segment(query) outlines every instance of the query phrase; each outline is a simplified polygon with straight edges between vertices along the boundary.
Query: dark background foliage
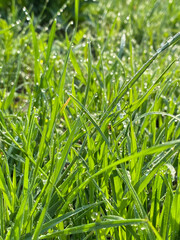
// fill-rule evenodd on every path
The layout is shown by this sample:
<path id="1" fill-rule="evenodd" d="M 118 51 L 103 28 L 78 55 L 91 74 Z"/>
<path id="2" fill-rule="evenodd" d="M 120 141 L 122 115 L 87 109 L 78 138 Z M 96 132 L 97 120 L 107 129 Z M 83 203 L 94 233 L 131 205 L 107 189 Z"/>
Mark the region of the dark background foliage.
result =
<path id="1" fill-rule="evenodd" d="M 24 0 L 17 0 L 19 1 L 11 0 L 0 0 L 0 13 L 1 17 L 7 19 L 7 16 L 9 16 L 9 12 L 13 11 L 13 6 L 17 8 L 16 11 L 19 12 L 21 11 L 23 7 L 26 7 L 30 15 L 34 15 L 34 18 L 39 20 L 40 25 L 42 26 L 48 24 L 50 20 L 51 20 L 56 17 L 58 22 L 65 26 L 67 25 L 69 21 L 74 21 L 74 0 L 59 0 L 61 1 L 55 0 L 57 1 L 49 0 L 30 0 L 32 1 Z M 80 1 L 79 9 L 80 7 L 79 23 L 81 23 L 88 19 L 87 14 L 85 14 L 85 10 L 94 2 L 92 0 L 88 0 L 86 1 Z M 56 14 L 59 13 L 58 15 Z"/>

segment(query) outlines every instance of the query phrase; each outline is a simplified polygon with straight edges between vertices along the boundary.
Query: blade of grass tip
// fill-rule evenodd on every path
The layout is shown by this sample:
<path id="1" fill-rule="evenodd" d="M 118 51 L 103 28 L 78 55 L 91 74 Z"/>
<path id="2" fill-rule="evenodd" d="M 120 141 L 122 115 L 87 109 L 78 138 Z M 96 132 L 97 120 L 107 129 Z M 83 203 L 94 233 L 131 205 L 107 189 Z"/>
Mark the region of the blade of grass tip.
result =
<path id="1" fill-rule="evenodd" d="M 56 98 L 52 100 L 52 110 L 50 119 L 48 124 L 48 128 L 46 136 L 46 140 L 48 143 L 50 139 L 52 134 L 56 118 L 59 105 L 59 100 L 58 102 L 57 96 Z"/>
<path id="2" fill-rule="evenodd" d="M 97 123 L 95 121 L 92 117 L 89 112 L 84 106 L 84 105 L 77 100 L 71 93 L 68 93 L 71 98 L 75 101 L 78 106 L 79 107 L 81 108 L 83 112 L 84 112 L 95 127 L 102 137 L 108 146 L 110 146 L 110 144 L 108 140 L 101 130 Z"/>
<path id="3" fill-rule="evenodd" d="M 124 53 L 124 49 L 126 44 L 126 36 L 124 32 L 121 38 L 120 47 L 120 49 L 118 54 L 118 58 L 121 59 L 122 59 L 123 53 Z"/>
<path id="4" fill-rule="evenodd" d="M 113 101 L 107 109 L 106 111 L 101 118 L 101 120 L 100 122 L 102 123 L 106 117 L 111 113 L 116 106 L 117 104 L 120 100 L 125 94 L 128 90 L 130 88 L 134 85 L 134 84 L 140 77 L 145 71 L 152 63 L 157 57 L 159 54 L 172 45 L 176 43 L 180 40 L 180 32 L 178 33 L 167 41 L 162 47 L 158 49 L 154 55 L 149 59 L 131 79 L 123 88 L 118 95 Z"/>
<path id="5" fill-rule="evenodd" d="M 10 230 L 7 230 L 7 234 L 6 235 L 5 240 L 11 240 L 11 233 L 12 229 L 8 229 Z"/>
<path id="6" fill-rule="evenodd" d="M 88 42 L 88 79 L 86 89 L 84 103 L 84 107 L 86 104 L 86 103 L 88 95 L 90 85 L 91 77 L 92 60 L 91 49 L 91 44 L 89 40 Z"/>
<path id="7" fill-rule="evenodd" d="M 71 43 L 70 46 L 68 50 L 68 53 L 67 53 L 64 65 L 63 71 L 59 81 L 58 92 L 59 97 L 59 101 L 61 102 L 63 98 L 63 93 L 65 82 L 66 72 L 67 68 L 67 64 L 68 62 L 71 49 Z"/>
<path id="8" fill-rule="evenodd" d="M 75 0 L 75 26 L 77 30 L 78 25 L 79 11 L 79 0 Z"/>
<path id="9" fill-rule="evenodd" d="M 54 233 L 49 233 L 43 236 L 40 236 L 39 239 L 46 239 L 60 236 L 65 235 L 75 234 L 88 232 L 92 231 L 96 231 L 100 229 L 104 229 L 117 227 L 122 226 L 138 224 L 147 223 L 147 220 L 145 219 L 124 219 L 120 220 L 114 220 L 98 222 L 87 224 L 82 225 L 70 228 L 66 228 L 65 230 L 61 231 L 57 231 Z"/>
<path id="10" fill-rule="evenodd" d="M 48 128 L 47 137 L 46 135 L 47 139 L 45 140 L 49 141 L 51 137 L 53 130 L 53 129 L 57 114 L 59 105 L 59 102 L 61 102 L 63 97 L 63 93 L 65 81 L 67 66 L 68 61 L 70 52 L 71 50 L 71 46 L 74 36 L 75 32 L 74 31 L 71 42 L 69 45 L 68 53 L 67 53 L 64 65 L 62 74 L 59 80 L 58 89 L 58 96 L 54 99 L 53 100 L 53 106 L 50 120 Z"/>
<path id="11" fill-rule="evenodd" d="M 39 61 L 39 53 L 38 42 L 35 30 L 33 24 L 33 19 L 31 19 L 30 30 L 31 28 L 32 36 L 33 43 L 34 57 L 34 62 L 35 60 L 34 67 L 35 78 L 34 81 L 35 79 L 35 84 L 40 84 L 40 76 Z"/>
<path id="12" fill-rule="evenodd" d="M 56 19 L 55 19 L 51 28 L 51 30 L 49 36 L 48 44 L 46 56 L 46 66 L 48 64 L 52 48 L 52 45 L 54 40 L 56 29 Z"/>
<path id="13" fill-rule="evenodd" d="M 86 81 L 84 77 L 80 67 L 72 50 L 71 48 L 70 55 L 70 59 L 73 65 L 74 69 L 75 70 L 77 74 L 77 78 L 84 84 L 86 85 Z M 70 43 L 68 35 L 68 29 L 72 22 L 70 22 L 67 26 L 65 30 L 65 32 L 66 44 L 68 48 L 70 47 Z M 76 28 L 74 31 L 74 35 L 72 39 L 74 39 L 76 32 Z"/>
<path id="14" fill-rule="evenodd" d="M 75 70 L 77 74 L 77 78 L 85 85 L 86 85 L 86 81 L 84 77 L 80 67 L 72 50 L 70 52 L 70 59 L 73 65 L 74 69 Z"/>

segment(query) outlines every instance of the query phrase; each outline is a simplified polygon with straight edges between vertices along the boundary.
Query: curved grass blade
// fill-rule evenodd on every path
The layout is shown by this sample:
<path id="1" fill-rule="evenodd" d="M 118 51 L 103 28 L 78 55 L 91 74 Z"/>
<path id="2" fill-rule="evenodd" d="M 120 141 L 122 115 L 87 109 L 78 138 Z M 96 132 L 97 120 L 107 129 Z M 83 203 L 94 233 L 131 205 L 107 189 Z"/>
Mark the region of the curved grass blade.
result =
<path id="1" fill-rule="evenodd" d="M 148 221 L 148 224 L 154 233 L 156 237 L 157 240 L 163 240 L 163 239 L 158 232 L 154 227 L 150 221 Z"/>
<path id="2" fill-rule="evenodd" d="M 110 144 L 108 140 L 101 130 L 97 123 L 95 121 L 92 117 L 89 112 L 84 106 L 84 105 L 77 100 L 73 95 L 69 93 L 69 95 L 76 103 L 82 110 L 87 116 L 92 123 L 98 131 L 108 146 L 110 146 Z"/>
<path id="3" fill-rule="evenodd" d="M 140 200 L 137 193 L 132 185 L 130 180 L 125 169 L 123 167 L 122 169 L 122 173 L 120 172 L 118 168 L 116 168 L 117 171 L 119 175 L 124 181 L 128 187 L 129 190 L 133 198 L 138 212 L 140 217 L 146 219 L 148 219 L 148 217 L 143 206 L 143 205 Z M 154 235 L 151 230 L 148 226 L 146 226 L 146 230 L 149 237 L 149 239 L 153 240 L 154 238 L 155 240 Z"/>
<path id="4" fill-rule="evenodd" d="M 157 57 L 158 55 L 166 49 L 180 40 L 180 32 L 166 42 L 162 47 L 158 49 L 154 55 L 148 60 L 132 78 L 123 88 L 118 95 L 113 101 L 110 105 L 106 111 L 103 115 L 101 119 L 101 124 L 107 116 L 111 113 L 116 106 L 117 104 L 120 100 L 125 94 L 135 83 L 145 71 L 152 63 Z"/>
<path id="5" fill-rule="evenodd" d="M 159 82 L 167 71 L 169 70 L 174 63 L 178 61 L 179 60 L 173 60 L 175 61 L 171 62 L 172 63 L 167 66 L 169 67 L 167 67 L 156 81 L 144 95 L 139 99 L 133 103 L 129 110 L 131 112 L 135 111 L 139 106 L 141 106 L 144 102 L 150 95 L 157 86 Z"/>
<path id="6" fill-rule="evenodd" d="M 117 227 L 121 226 L 132 225 L 137 224 L 135 225 L 142 224 L 147 224 L 147 220 L 145 219 L 124 219 L 120 220 L 114 220 L 98 222 L 78 226 L 70 228 L 66 228 L 65 230 L 47 234 L 43 236 L 40 236 L 39 239 L 46 239 L 60 236 L 65 235 L 75 234 L 79 233 L 83 233 L 92 231 L 96 231 L 100 229 L 104 229 Z"/>
<path id="7" fill-rule="evenodd" d="M 50 221 L 42 225 L 42 227 L 41 234 L 42 234 L 52 228 L 59 223 L 68 219 L 86 210 L 89 210 L 101 204 L 102 203 L 104 202 L 102 201 L 100 202 L 99 202 L 92 204 L 86 205 L 75 210 L 71 212 L 69 212 L 57 218 L 53 219 Z M 33 233 L 30 233 L 26 234 L 27 235 L 21 237 L 21 240 L 31 240 Z"/>
<path id="8" fill-rule="evenodd" d="M 180 146 L 180 140 L 176 140 L 174 141 L 166 142 L 166 143 L 151 147 L 140 152 L 134 154 L 130 156 L 125 157 L 110 164 L 106 167 L 100 170 L 87 179 L 78 187 L 70 194 L 69 199 L 73 200 L 80 190 L 84 188 L 88 183 L 98 176 L 104 173 L 108 170 L 112 169 L 118 165 L 125 162 L 130 161 L 131 161 L 131 159 L 142 157 L 148 155 L 156 154 L 166 150 L 173 147 L 174 148 L 179 148 Z M 68 204 L 69 203 L 65 203 L 63 207 L 63 209 L 66 209 Z"/>

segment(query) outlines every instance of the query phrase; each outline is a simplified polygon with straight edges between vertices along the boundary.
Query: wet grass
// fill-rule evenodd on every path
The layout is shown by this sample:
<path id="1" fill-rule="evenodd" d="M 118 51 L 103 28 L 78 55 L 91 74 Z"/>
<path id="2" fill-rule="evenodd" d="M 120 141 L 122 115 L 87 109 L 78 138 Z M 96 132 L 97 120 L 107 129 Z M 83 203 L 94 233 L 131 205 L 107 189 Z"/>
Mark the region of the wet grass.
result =
<path id="1" fill-rule="evenodd" d="M 80 12 L 78 6 L 83 2 L 76 0 L 74 6 L 74 22 L 64 26 L 57 17 L 64 12 L 65 6 L 57 10 L 56 19 L 51 19 L 47 26 L 41 27 L 28 9 L 12 8 L 6 20 L 0 19 L 0 169 L 0 239 L 12 240 L 49 239 L 87 239 L 92 240 L 119 239 L 177 239 L 180 234 L 180 197 L 179 193 L 180 181 L 180 107 L 179 69 L 180 37 L 180 8 L 179 1 L 105 1 L 95 2 Z M 82 15 L 87 17 L 80 22 Z"/>

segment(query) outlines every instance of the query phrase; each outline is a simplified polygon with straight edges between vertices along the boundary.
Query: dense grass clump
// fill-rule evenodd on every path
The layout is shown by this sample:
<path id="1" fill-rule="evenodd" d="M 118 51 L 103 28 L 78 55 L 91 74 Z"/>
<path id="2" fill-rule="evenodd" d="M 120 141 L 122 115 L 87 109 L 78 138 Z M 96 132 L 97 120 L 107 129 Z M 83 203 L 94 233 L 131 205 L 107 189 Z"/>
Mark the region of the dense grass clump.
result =
<path id="1" fill-rule="evenodd" d="M 41 15 L 33 14 L 33 7 L 24 6 L 22 1 L 5 6 L 6 2 L 0 4 L 2 14 L 0 20 L 0 187 L 0 239 L 10 240 L 51 239 L 82 239 L 97 240 L 114 239 L 118 240 L 135 239 L 178 239 L 180 235 L 180 110 L 180 90 L 179 86 L 180 74 L 179 66 L 180 42 L 180 7 L 178 0 L 166 1 L 130 1 L 110 0 L 88 1 L 88 5 L 81 0 L 75 0 L 71 6 L 72 12 L 66 11 L 64 5 L 53 8 L 45 6 Z M 46 19 L 45 12 L 53 9 L 53 18 Z M 7 11 L 8 15 L 2 15 Z"/>

